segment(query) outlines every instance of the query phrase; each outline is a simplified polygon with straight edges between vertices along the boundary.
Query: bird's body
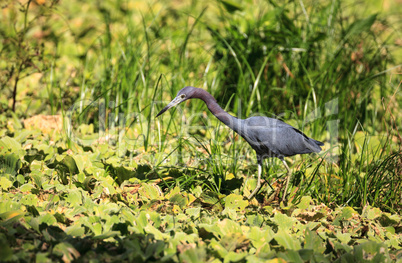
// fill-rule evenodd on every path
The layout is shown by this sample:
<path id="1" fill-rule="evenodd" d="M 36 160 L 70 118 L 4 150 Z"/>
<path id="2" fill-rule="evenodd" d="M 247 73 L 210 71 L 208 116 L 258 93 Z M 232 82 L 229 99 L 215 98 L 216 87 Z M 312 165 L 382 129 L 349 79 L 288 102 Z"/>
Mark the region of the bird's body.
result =
<path id="1" fill-rule="evenodd" d="M 302 132 L 288 124 L 276 119 L 260 116 L 255 116 L 242 120 L 239 119 L 239 128 L 236 132 L 244 138 L 256 152 L 258 156 L 262 158 L 275 157 L 282 159 L 284 157 L 292 156 L 298 154 L 303 154 L 322 151 L 319 146 L 323 144 L 322 143 L 308 137 Z"/>
<path id="2" fill-rule="evenodd" d="M 258 179 L 256 188 L 249 197 L 249 199 L 257 192 L 260 187 L 260 179 L 262 168 L 262 160 L 271 157 L 276 157 L 282 160 L 288 172 L 288 178 L 283 197 L 285 197 L 290 177 L 290 170 L 283 158 L 299 154 L 304 154 L 316 152 L 320 152 L 323 143 L 310 138 L 299 130 L 279 120 L 262 116 L 255 116 L 245 119 L 239 119 L 231 115 L 223 110 L 216 101 L 211 94 L 202 89 L 191 87 L 186 87 L 179 91 L 175 99 L 164 108 L 157 116 L 160 115 L 170 108 L 188 99 L 195 98 L 203 100 L 206 104 L 208 108 L 218 119 L 245 139 L 256 152 L 258 161 Z"/>

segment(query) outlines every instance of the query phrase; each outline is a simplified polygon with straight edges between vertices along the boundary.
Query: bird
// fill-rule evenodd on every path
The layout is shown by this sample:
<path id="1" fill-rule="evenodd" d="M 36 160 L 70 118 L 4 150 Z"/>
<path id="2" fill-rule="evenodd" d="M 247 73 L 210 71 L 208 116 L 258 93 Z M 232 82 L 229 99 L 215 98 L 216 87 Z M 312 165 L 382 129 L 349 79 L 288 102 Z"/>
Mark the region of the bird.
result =
<path id="1" fill-rule="evenodd" d="M 310 138 L 301 131 L 286 123 L 280 120 L 263 116 L 253 116 L 246 119 L 240 119 L 231 115 L 220 107 L 215 98 L 209 93 L 203 89 L 190 86 L 186 86 L 180 90 L 175 98 L 156 115 L 156 118 L 161 115 L 169 109 L 189 99 L 199 99 L 203 101 L 211 113 L 223 123 L 238 134 L 247 141 L 250 146 L 255 150 L 257 158 L 258 168 L 257 183 L 256 187 L 248 197 L 250 201 L 262 186 L 260 182 L 262 172 L 263 160 L 267 158 L 279 158 L 284 165 L 287 171 L 287 177 L 285 189 L 281 200 L 284 201 L 291 176 L 291 172 L 284 158 L 300 154 L 317 153 L 321 151 L 324 144 L 321 142 Z"/>

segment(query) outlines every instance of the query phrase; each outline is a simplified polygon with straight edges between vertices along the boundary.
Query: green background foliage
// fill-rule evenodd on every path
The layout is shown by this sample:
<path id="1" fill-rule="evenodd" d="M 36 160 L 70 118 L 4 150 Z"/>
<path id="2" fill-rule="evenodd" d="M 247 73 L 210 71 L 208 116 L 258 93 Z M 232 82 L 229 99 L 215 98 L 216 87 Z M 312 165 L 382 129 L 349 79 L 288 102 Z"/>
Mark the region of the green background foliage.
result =
<path id="1" fill-rule="evenodd" d="M 323 262 L 401 261 L 402 138 L 400 134 L 402 113 L 400 14 L 402 10 L 396 1 L 208 1 L 89 1 L 23 0 L 2 2 L 0 19 L 0 261 L 69 262 L 73 261 L 184 262 Z M 265 160 L 262 188 L 253 200 L 244 199 L 256 186 L 255 175 L 257 171 L 255 153 L 244 141 L 213 117 L 199 99 L 187 102 L 155 119 L 156 114 L 183 86 L 201 87 L 214 95 L 220 105 L 232 114 L 241 118 L 257 115 L 279 118 L 326 144 L 319 155 L 297 156 L 287 159 L 293 174 L 287 202 L 281 203 L 285 171 L 278 160 Z"/>

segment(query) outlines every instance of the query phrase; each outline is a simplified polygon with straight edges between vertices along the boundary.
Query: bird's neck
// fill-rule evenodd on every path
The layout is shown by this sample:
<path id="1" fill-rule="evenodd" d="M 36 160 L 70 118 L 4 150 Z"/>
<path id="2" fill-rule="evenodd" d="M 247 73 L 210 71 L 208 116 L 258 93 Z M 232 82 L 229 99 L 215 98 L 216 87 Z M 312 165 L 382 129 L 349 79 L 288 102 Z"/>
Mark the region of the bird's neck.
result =
<path id="1" fill-rule="evenodd" d="M 241 120 L 231 115 L 221 108 L 213 96 L 204 90 L 199 88 L 198 92 L 200 93 L 193 97 L 203 100 L 206 104 L 211 113 L 215 116 L 222 122 L 230 128 L 237 132 L 239 132 L 239 128 L 240 122 Z"/>
<path id="2" fill-rule="evenodd" d="M 231 115 L 220 107 L 218 103 L 214 102 L 216 103 L 206 103 L 208 108 L 212 114 L 213 114 L 222 122 L 229 127 L 233 129 L 236 127 L 236 124 L 238 120 L 237 118 Z"/>

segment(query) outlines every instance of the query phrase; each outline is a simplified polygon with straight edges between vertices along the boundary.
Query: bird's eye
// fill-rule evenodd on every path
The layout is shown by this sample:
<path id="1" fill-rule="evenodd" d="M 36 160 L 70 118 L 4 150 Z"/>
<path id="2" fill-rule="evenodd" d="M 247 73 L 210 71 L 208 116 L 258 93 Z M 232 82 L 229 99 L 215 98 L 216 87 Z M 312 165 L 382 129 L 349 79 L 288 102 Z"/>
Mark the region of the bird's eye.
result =
<path id="1" fill-rule="evenodd" d="M 181 97 L 179 98 L 183 99 L 187 96 L 184 94 L 183 94 L 179 96 Z"/>

